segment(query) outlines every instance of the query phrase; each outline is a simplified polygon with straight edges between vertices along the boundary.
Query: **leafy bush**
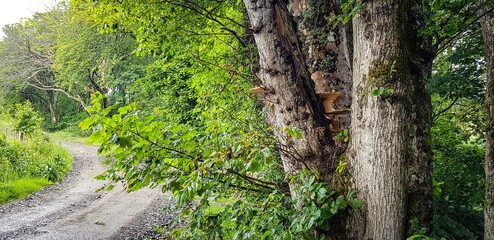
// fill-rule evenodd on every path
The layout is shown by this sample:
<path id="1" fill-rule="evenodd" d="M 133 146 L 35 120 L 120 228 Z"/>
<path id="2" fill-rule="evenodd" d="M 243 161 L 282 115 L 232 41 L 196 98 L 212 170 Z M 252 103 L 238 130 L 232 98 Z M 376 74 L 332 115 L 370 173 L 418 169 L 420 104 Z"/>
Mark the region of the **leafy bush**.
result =
<path id="1" fill-rule="evenodd" d="M 16 111 L 14 116 L 16 120 L 15 121 L 15 130 L 21 133 L 26 133 L 24 134 L 31 135 L 36 131 L 41 129 L 40 125 L 43 119 L 39 115 L 38 113 L 34 111 L 30 102 L 27 101 L 23 104 L 16 104 Z"/>
<path id="2" fill-rule="evenodd" d="M 280 239 L 310 239 L 313 234 L 313 229 L 323 232 L 329 230 L 333 217 L 348 208 L 357 207 L 361 204 L 353 199 L 354 191 L 343 193 L 334 191 L 325 183 L 318 180 L 315 173 L 305 170 L 299 175 L 286 175 L 281 168 L 280 159 L 274 149 L 275 141 L 260 132 L 256 132 L 254 126 L 237 122 L 208 122 L 205 128 L 196 127 L 184 124 L 155 121 L 151 116 L 141 116 L 135 104 L 115 109 L 111 107 L 103 109 L 100 104 L 103 96 L 97 94 L 93 102 L 94 106 L 87 108 L 93 115 L 79 124 L 82 128 L 95 130 L 87 141 L 100 144 L 100 152 L 107 155 L 108 170 L 97 178 L 126 182 L 129 191 L 137 190 L 145 186 L 162 186 L 163 191 L 170 191 L 175 195 L 178 207 L 183 210 L 178 222 L 185 218 L 189 221 L 188 230 L 179 229 L 172 234 L 179 239 L 210 239 L 223 238 L 262 239 L 268 236 L 276 236 Z M 211 212 L 210 207 L 217 199 L 234 197 L 235 201 L 225 203 L 223 210 Z M 293 191 L 301 194 L 293 199 L 288 189 L 289 184 L 298 188 Z"/>
<path id="3" fill-rule="evenodd" d="M 54 182 L 61 180 L 65 173 L 71 169 L 71 156 L 66 150 L 50 142 L 40 141 L 18 142 L 20 141 L 13 140 L 6 146 L 0 147 L 0 163 L 3 166 L 0 170 L 0 181 L 12 180 L 12 179 L 25 177 L 44 178 Z"/>
<path id="4" fill-rule="evenodd" d="M 77 127 L 77 124 L 88 116 L 86 112 L 78 112 L 80 113 L 75 113 L 71 115 L 63 115 L 58 121 L 54 123 L 46 121 L 43 121 L 41 125 L 43 130 L 50 132 L 52 132 L 64 130 L 76 133 L 77 134 L 83 136 L 88 136 L 88 133 L 83 132 L 80 128 Z"/>
<path id="5" fill-rule="evenodd" d="M 468 120 L 458 118 L 465 112 L 457 107 L 453 109 L 452 114 L 439 118 L 435 121 L 432 129 L 434 158 L 433 167 L 433 177 L 436 183 L 440 184 L 439 191 L 435 191 L 434 201 L 435 205 L 434 228 L 433 236 L 449 239 L 483 239 L 483 229 L 484 179 L 483 163 L 485 152 L 485 147 L 482 139 L 471 135 L 473 131 Z M 455 111 L 461 114 L 454 114 Z M 470 104 L 467 108 L 472 108 Z"/>
<path id="6" fill-rule="evenodd" d="M 48 137 L 39 131 L 39 122 L 33 123 L 31 121 L 35 121 L 37 115 L 28 107 L 20 107 L 24 113 L 18 113 L 18 116 L 24 116 L 24 120 L 15 121 L 6 114 L 1 115 L 0 122 L 2 132 L 14 133 L 14 125 L 17 125 L 16 129 L 26 131 L 30 133 L 30 137 L 23 140 L 19 140 L 15 138 L 15 134 L 9 137 L 4 133 L 0 134 L 0 203 L 22 197 L 50 183 L 60 181 L 65 174 L 71 169 L 71 156 L 66 150 L 50 141 Z"/>

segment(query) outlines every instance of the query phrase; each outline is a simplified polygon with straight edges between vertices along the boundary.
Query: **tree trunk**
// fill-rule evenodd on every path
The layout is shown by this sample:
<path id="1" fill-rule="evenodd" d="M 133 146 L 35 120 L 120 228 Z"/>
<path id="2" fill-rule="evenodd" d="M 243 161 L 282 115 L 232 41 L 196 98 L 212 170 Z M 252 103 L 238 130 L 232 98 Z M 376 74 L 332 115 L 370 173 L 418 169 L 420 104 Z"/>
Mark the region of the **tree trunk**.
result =
<path id="1" fill-rule="evenodd" d="M 57 121 L 56 113 L 57 109 L 56 110 L 57 98 L 58 97 L 57 95 L 58 93 L 54 91 L 47 91 L 48 97 L 48 103 L 50 112 L 51 122 L 53 124 L 55 124 Z"/>
<path id="2" fill-rule="evenodd" d="M 259 78 L 265 90 L 259 98 L 266 104 L 269 124 L 275 127 L 275 133 L 279 140 L 279 149 L 285 171 L 289 174 L 298 173 L 304 167 L 318 172 L 323 180 L 330 181 L 331 175 L 336 167 L 336 160 L 344 151 L 346 147 L 341 141 L 336 142 L 328 128 L 330 120 L 325 116 L 321 101 L 316 93 L 316 87 L 318 92 L 337 90 L 329 87 L 330 81 L 334 81 L 334 85 L 349 89 L 350 81 L 348 72 L 340 77 L 335 66 L 330 69 L 322 63 L 327 55 L 332 54 L 334 58 L 330 61 L 334 66 L 337 60 L 345 61 L 344 57 L 338 55 L 339 47 L 344 41 L 336 41 L 334 37 L 328 40 L 328 36 L 318 42 L 313 41 L 314 35 L 307 29 L 329 24 L 318 21 L 328 21 L 323 18 L 317 19 L 312 19 L 314 25 L 304 26 L 299 22 L 306 20 L 303 16 L 303 12 L 318 10 L 307 1 L 292 1 L 287 4 L 283 1 L 262 0 L 256 1 L 244 0 L 249 17 L 251 27 L 260 57 L 259 61 L 260 67 Z M 328 15 L 335 6 L 329 3 L 322 3 L 328 12 L 323 12 L 322 17 Z M 297 129 L 303 137 L 298 138 L 291 135 L 287 129 Z M 316 84 L 311 80 L 311 76 L 316 70 L 320 72 Z M 327 34 L 337 35 L 338 31 L 327 30 Z M 308 67 L 309 62 L 314 64 Z"/>
<path id="3" fill-rule="evenodd" d="M 101 94 L 105 97 L 103 98 L 102 103 L 102 108 L 105 109 L 108 107 L 108 97 L 107 99 L 108 89 L 104 87 L 103 87 L 99 84 L 98 83 L 96 79 L 100 77 L 97 72 L 97 70 L 90 70 L 88 75 L 88 79 L 93 87 L 95 89 Z"/>
<path id="4" fill-rule="evenodd" d="M 431 73 L 432 55 L 430 41 L 418 37 L 419 23 L 423 21 L 421 12 L 413 10 L 424 7 L 410 1 L 386 0 L 366 1 L 363 8 L 357 13 L 353 23 L 354 44 L 353 93 L 351 138 L 349 159 L 352 178 L 360 199 L 366 203 L 365 207 L 354 211 L 348 223 L 347 239 L 403 239 L 415 230 L 409 227 L 410 221 L 414 221 L 429 230 L 432 216 L 431 160 L 430 136 L 429 132 L 431 121 L 431 107 L 430 98 L 426 92 L 425 85 Z"/>
<path id="5" fill-rule="evenodd" d="M 280 143 L 279 149 L 285 171 L 289 174 L 297 173 L 304 167 L 318 172 L 322 180 L 327 181 L 340 193 L 347 191 L 352 186 L 346 181 L 349 177 L 359 192 L 359 197 L 366 202 L 366 207 L 348 212 L 350 217 L 338 216 L 331 227 L 331 239 L 402 239 L 409 232 L 408 221 L 414 219 L 430 230 L 432 207 L 431 172 L 431 152 L 429 144 L 429 132 L 431 116 L 431 102 L 425 90 L 425 84 L 430 75 L 432 59 L 430 42 L 417 37 L 421 13 L 410 10 L 422 8 L 411 4 L 394 1 L 368 1 L 356 20 L 355 33 L 354 80 L 352 93 L 351 43 L 346 39 L 351 39 L 350 27 L 339 25 L 335 28 L 330 19 L 339 12 L 338 1 L 280 0 L 244 0 L 260 58 L 259 80 L 265 91 L 258 96 L 266 105 L 269 124 L 273 126 Z M 352 104 L 353 116 L 325 114 L 317 93 L 339 91 L 342 95 L 335 108 L 349 108 Z M 336 132 L 331 132 L 328 126 L 337 119 L 344 130 L 352 122 L 351 150 L 349 157 L 344 154 L 347 148 L 346 142 L 335 137 Z M 353 175 L 345 176 L 342 182 L 334 172 L 339 161 L 348 161 Z M 371 91 L 381 89 L 395 91 L 379 96 L 372 96 Z M 302 138 L 291 137 L 287 128 L 297 128 Z M 292 188 L 292 196 L 297 195 Z"/>
<path id="6" fill-rule="evenodd" d="M 340 12 L 339 0 L 321 1 L 296 0 L 289 3 L 288 8 L 298 29 L 298 35 L 305 61 L 306 67 L 315 85 L 315 90 L 318 94 L 335 91 L 340 92 L 341 95 L 335 105 L 336 109 L 349 109 L 351 105 L 351 96 L 352 80 L 351 67 L 352 63 L 351 54 L 351 25 L 336 24 L 335 18 Z M 335 116 L 341 125 L 339 129 L 348 129 L 350 125 L 351 119 L 349 114 Z M 338 140 L 337 145 L 342 149 L 346 149 L 346 143 Z"/>
<path id="7" fill-rule="evenodd" d="M 485 50 L 485 54 L 487 62 L 486 102 L 485 100 L 486 112 L 486 145 L 485 168 L 485 172 L 486 180 L 485 178 L 486 190 L 485 195 L 484 224 L 485 228 L 484 233 L 484 239 L 494 239 L 494 14 L 492 11 L 480 19 L 480 22 L 483 35 Z M 480 14 L 484 14 L 488 11 L 488 7 L 484 6 Z M 481 0 L 479 4 L 486 4 L 487 1 Z"/>

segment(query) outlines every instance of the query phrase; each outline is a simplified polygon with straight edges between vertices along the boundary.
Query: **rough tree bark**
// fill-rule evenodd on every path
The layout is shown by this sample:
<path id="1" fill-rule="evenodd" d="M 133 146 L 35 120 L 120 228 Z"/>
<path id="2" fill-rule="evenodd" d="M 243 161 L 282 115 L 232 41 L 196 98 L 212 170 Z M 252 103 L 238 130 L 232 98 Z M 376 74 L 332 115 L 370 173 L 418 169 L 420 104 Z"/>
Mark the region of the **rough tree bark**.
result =
<path id="1" fill-rule="evenodd" d="M 486 145 L 485 168 L 485 179 L 486 189 L 485 193 L 484 226 L 485 226 L 484 235 L 484 239 L 494 239 L 494 12 L 491 11 L 481 18 L 480 21 L 484 42 L 485 50 L 485 54 L 487 62 L 486 102 L 485 100 L 486 114 Z M 481 14 L 485 13 L 488 9 L 488 7 L 484 6 L 480 13 Z M 485 5 L 487 1 L 482 0 L 478 2 Z"/>
<path id="2" fill-rule="evenodd" d="M 55 124 L 57 121 L 57 109 L 56 104 L 57 106 L 57 101 L 58 93 L 54 91 L 46 91 L 46 102 L 49 108 L 50 114 L 50 119 L 52 124 Z"/>
<path id="3" fill-rule="evenodd" d="M 418 31 L 424 22 L 419 1 L 377 0 L 367 2 L 354 18 L 354 54 L 353 91 L 350 165 L 355 188 L 366 204 L 364 208 L 355 211 L 349 225 L 353 239 L 402 239 L 414 231 L 410 226 L 410 221 L 415 221 L 422 227 L 431 228 L 432 208 L 430 130 L 431 119 L 431 107 L 430 98 L 426 92 L 425 85 L 430 76 L 433 56 L 430 40 L 418 38 Z"/>
<path id="4" fill-rule="evenodd" d="M 336 41 L 334 36 L 331 40 L 326 36 L 318 42 L 314 41 L 315 34 L 309 29 L 321 24 L 329 25 L 318 21 L 329 21 L 323 18 L 319 19 L 312 19 L 312 25 L 304 26 L 299 22 L 306 20 L 303 13 L 309 11 L 318 11 L 307 1 L 292 1 L 288 4 L 283 1 L 274 1 L 266 0 L 256 1 L 244 0 L 249 16 L 251 27 L 260 56 L 259 62 L 260 66 L 259 78 L 265 90 L 260 99 L 266 103 L 269 123 L 276 128 L 276 134 L 280 143 L 279 149 L 286 173 L 297 173 L 304 167 L 318 172 L 324 180 L 328 181 L 337 164 L 336 160 L 345 150 L 344 144 L 337 143 L 328 129 L 329 121 L 325 115 L 322 105 L 315 88 L 317 83 L 319 92 L 330 91 L 329 84 L 333 80 L 335 85 L 348 88 L 350 78 L 343 75 L 339 77 L 335 65 L 331 70 L 321 62 L 326 60 L 325 55 L 332 55 L 334 60 L 338 60 L 339 45 L 344 41 Z M 302 134 L 302 138 L 289 137 L 285 129 L 295 128 Z M 322 16 L 329 15 L 336 5 L 329 2 L 321 4 L 330 11 L 322 12 Z M 319 70 L 316 84 L 311 80 L 311 74 Z M 346 61 L 341 56 L 340 61 Z M 327 29 L 329 35 L 331 29 Z M 312 65 L 308 66 L 309 61 Z"/>
<path id="5" fill-rule="evenodd" d="M 265 90 L 260 99 L 265 102 L 268 112 L 268 122 L 275 127 L 280 144 L 280 152 L 286 173 L 297 173 L 304 167 L 317 171 L 323 180 L 328 182 L 341 193 L 353 186 L 359 191 L 359 197 L 366 202 L 366 207 L 356 210 L 335 219 L 330 238 L 341 239 L 402 239 L 413 230 L 408 227 L 408 222 L 414 219 L 429 230 L 432 213 L 431 168 L 431 152 L 429 144 L 429 132 L 431 116 L 431 103 L 425 89 L 425 84 L 431 73 L 432 53 L 429 40 L 418 38 L 418 31 L 423 21 L 419 3 L 394 0 L 367 1 L 355 20 L 354 33 L 355 54 L 352 67 L 349 28 L 341 25 L 334 28 L 330 18 L 339 12 L 338 1 L 280 0 L 244 0 L 260 58 L 259 78 Z M 325 114 L 317 93 L 339 90 L 342 95 L 337 108 L 348 108 L 352 104 L 352 118 L 348 115 L 338 116 L 342 130 L 352 123 L 351 148 L 346 155 L 347 146 L 345 142 L 334 137 L 327 127 L 333 119 Z M 339 177 L 334 173 L 339 161 L 349 161 L 350 173 L 344 179 L 351 178 L 352 184 L 334 180 Z M 288 127 L 298 129 L 303 138 L 289 137 L 284 129 Z M 381 96 L 372 96 L 371 91 L 382 88 L 395 91 Z M 352 95 L 352 68 L 354 89 Z"/>

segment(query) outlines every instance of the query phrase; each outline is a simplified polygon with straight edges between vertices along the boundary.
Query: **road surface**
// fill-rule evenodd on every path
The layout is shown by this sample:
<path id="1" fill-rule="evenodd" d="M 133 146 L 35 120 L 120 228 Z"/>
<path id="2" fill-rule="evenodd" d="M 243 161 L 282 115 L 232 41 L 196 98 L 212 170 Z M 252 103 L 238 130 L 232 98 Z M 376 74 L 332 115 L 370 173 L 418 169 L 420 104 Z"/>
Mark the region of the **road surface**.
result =
<path id="1" fill-rule="evenodd" d="M 23 200 L 0 206 L 0 240 L 7 239 L 45 239 L 50 240 L 65 239 L 69 240 L 86 239 L 162 239 L 163 237 L 151 230 L 157 226 L 167 227 L 173 219 L 173 212 L 165 213 L 161 210 L 167 205 L 171 205 L 171 201 L 158 189 L 145 189 L 131 193 L 127 193 L 122 186 L 117 186 L 111 191 L 95 192 L 106 183 L 93 178 L 103 172 L 105 168 L 101 165 L 102 157 L 96 154 L 97 148 L 78 143 L 66 143 L 62 145 L 72 153 L 74 160 L 73 169 L 61 183 L 45 188 Z"/>

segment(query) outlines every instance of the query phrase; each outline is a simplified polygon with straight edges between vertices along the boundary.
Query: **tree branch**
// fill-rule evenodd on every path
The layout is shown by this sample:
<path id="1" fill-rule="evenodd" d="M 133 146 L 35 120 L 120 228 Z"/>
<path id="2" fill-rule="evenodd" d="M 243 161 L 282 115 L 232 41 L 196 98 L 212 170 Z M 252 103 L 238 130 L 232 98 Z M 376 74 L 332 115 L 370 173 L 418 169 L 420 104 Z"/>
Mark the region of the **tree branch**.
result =
<path id="1" fill-rule="evenodd" d="M 454 106 L 459 99 L 459 97 L 456 97 L 449 106 L 448 106 L 444 109 L 433 115 L 433 119 L 432 121 L 434 122 L 436 120 L 443 114 Z"/>
<path id="2" fill-rule="evenodd" d="M 465 26 L 465 27 L 458 30 L 449 37 L 438 39 L 436 43 L 434 45 L 435 52 L 436 54 L 442 52 L 447 47 L 461 34 L 472 25 L 478 21 L 483 17 L 489 13 L 494 11 L 494 7 L 477 16 L 475 13 L 463 19 L 466 21 L 471 18 L 471 17 L 476 16 L 472 21 Z M 479 10 L 481 8 L 477 8 L 475 12 Z M 441 48 L 439 46 L 442 44 Z"/>
<path id="3" fill-rule="evenodd" d="M 49 87 L 43 86 L 38 86 L 27 81 L 25 83 L 30 86 L 44 91 L 50 90 L 48 91 L 55 91 L 60 92 L 64 94 L 71 99 L 77 101 L 85 110 L 87 107 L 83 100 L 78 96 L 74 96 L 70 94 L 62 89 Z"/>
<path id="4" fill-rule="evenodd" d="M 242 174 L 230 168 L 226 170 L 228 171 L 227 172 L 231 173 L 247 181 L 248 182 L 257 186 L 273 190 L 275 190 L 276 189 L 267 185 L 269 185 L 278 187 L 278 184 L 271 182 L 262 180 L 255 178 L 250 177 Z"/>

